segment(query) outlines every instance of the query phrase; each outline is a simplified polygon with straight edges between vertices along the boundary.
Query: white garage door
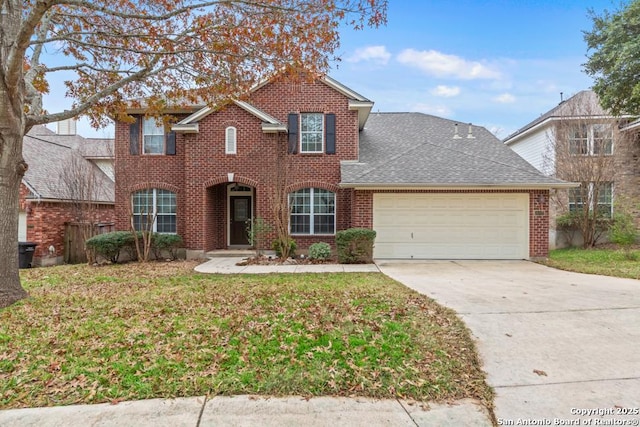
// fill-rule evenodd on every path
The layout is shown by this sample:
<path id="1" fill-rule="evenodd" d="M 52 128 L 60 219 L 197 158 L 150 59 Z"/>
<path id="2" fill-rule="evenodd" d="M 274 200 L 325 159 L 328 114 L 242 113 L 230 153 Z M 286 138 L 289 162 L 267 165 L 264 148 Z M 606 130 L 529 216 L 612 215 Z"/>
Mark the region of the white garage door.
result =
<path id="1" fill-rule="evenodd" d="M 419 259 L 523 259 L 529 257 L 529 223 L 528 194 L 420 194 L 382 193 L 373 195 L 373 228 L 377 232 L 374 251 L 374 258 Z"/>

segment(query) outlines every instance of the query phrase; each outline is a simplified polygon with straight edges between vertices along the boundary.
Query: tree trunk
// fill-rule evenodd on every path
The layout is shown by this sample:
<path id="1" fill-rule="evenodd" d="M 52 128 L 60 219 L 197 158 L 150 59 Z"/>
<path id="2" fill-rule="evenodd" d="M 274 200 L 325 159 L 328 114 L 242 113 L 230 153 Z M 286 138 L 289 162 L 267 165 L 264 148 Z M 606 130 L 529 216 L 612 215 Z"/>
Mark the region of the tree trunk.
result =
<path id="1" fill-rule="evenodd" d="M 3 79 L 0 85 L 0 308 L 7 307 L 15 302 L 28 296 L 26 292 L 21 286 L 18 265 L 18 226 L 19 192 L 21 181 L 28 167 L 22 156 L 23 138 L 26 132 L 24 109 L 24 81 L 16 82 L 6 78 L 4 68 L 0 74 Z M 3 49 L 0 52 L 0 64 L 5 65 L 8 54 L 5 49 L 17 32 L 14 23 L 9 26 L 3 16 L 3 28 L 0 32 Z M 21 8 L 13 8 L 14 13 L 20 13 Z"/>
<path id="2" fill-rule="evenodd" d="M 10 117 L 0 117 L 0 264 L 0 308 L 7 307 L 15 302 L 28 296 L 26 292 L 22 287 L 20 282 L 18 264 L 18 226 L 19 190 L 22 177 L 27 167 L 22 157 L 22 124 Z"/>

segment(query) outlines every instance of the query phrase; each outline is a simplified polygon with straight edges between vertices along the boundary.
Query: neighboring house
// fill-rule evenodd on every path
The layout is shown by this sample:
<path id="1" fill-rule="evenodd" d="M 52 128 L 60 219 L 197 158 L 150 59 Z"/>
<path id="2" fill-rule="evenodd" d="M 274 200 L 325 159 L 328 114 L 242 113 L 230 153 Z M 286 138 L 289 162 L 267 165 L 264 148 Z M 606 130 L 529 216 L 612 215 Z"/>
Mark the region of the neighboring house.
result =
<path id="1" fill-rule="evenodd" d="M 320 240 L 334 245 L 336 231 L 356 226 L 376 229 L 375 258 L 412 258 L 527 259 L 548 255 L 548 190 L 567 185 L 561 181 L 544 176 L 483 128 L 418 113 L 371 113 L 373 102 L 327 76 L 314 82 L 271 81 L 257 86 L 246 100 L 236 101 L 217 109 L 206 107 L 172 111 L 178 122 L 164 130 L 153 118 L 144 118 L 144 110 L 131 110 L 135 123 L 116 122 L 116 197 L 117 229 L 128 229 L 131 219 L 139 227 L 146 212 L 155 214 L 154 231 L 183 235 L 188 257 L 203 256 L 207 251 L 248 246 L 246 227 L 253 217 L 273 223 L 276 183 L 284 179 L 289 197 L 290 231 L 302 251 Z"/>
<path id="2" fill-rule="evenodd" d="M 61 263 L 64 259 L 65 239 L 65 228 L 67 223 L 88 220 L 95 222 L 112 223 L 114 219 L 113 143 L 111 139 L 87 139 L 75 134 L 75 127 L 67 122 L 59 124 L 59 134 L 43 126 L 34 126 L 23 139 L 23 155 L 29 167 L 22 181 L 20 192 L 19 232 L 18 241 L 37 243 L 34 255 L 34 265 Z M 87 217 L 86 209 L 79 199 L 89 199 L 91 206 L 91 218 Z"/>
<path id="3" fill-rule="evenodd" d="M 504 139 L 505 144 L 546 175 L 573 182 L 581 186 L 552 194 L 551 215 L 549 236 L 551 248 L 580 243 L 580 239 L 569 243 L 556 226 L 555 218 L 565 213 L 586 208 L 600 213 L 606 217 L 612 217 L 616 200 L 638 200 L 640 189 L 638 157 L 640 153 L 629 125 L 630 116 L 615 117 L 603 110 L 595 93 L 591 91 L 581 91 Z"/>

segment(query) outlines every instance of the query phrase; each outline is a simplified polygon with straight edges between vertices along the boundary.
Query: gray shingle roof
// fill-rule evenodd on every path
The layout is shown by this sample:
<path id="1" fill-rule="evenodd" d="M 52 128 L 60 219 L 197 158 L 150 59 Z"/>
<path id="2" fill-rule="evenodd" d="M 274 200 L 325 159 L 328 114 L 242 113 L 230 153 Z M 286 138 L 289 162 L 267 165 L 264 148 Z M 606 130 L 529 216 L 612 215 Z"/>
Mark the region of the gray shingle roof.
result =
<path id="1" fill-rule="evenodd" d="M 473 139 L 467 138 L 469 125 L 420 113 L 375 113 L 370 116 L 364 129 L 360 133 L 360 162 L 343 162 L 341 172 L 343 186 L 453 186 L 510 186 L 560 187 L 568 184 L 543 175 L 483 127 L 472 126 Z M 460 139 L 453 139 L 456 122 Z"/>
<path id="2" fill-rule="evenodd" d="M 92 173 L 96 183 L 96 191 L 92 201 L 107 203 L 114 203 L 114 183 L 94 164 L 83 157 L 81 150 L 85 139 L 77 135 L 70 136 L 66 135 L 58 135 L 43 126 L 36 126 L 23 138 L 23 156 L 29 167 L 23 180 L 35 194 L 32 196 L 44 199 L 67 200 L 72 199 L 68 186 L 61 182 L 72 161 L 82 165 L 83 169 Z"/>
<path id="3" fill-rule="evenodd" d="M 606 116 L 611 117 L 611 115 L 601 107 L 598 97 L 593 91 L 587 90 L 582 90 L 565 101 L 562 102 L 550 110 L 521 128 L 504 139 L 504 143 L 509 144 L 512 140 L 528 130 L 547 120 L 553 119 L 590 116 Z"/>

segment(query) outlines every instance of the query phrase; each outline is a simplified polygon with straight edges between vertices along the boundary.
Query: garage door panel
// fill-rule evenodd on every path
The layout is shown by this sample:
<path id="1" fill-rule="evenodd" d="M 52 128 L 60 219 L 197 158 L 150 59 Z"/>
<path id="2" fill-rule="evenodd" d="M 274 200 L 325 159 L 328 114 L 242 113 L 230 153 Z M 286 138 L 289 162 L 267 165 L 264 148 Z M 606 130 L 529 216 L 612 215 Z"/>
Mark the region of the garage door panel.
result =
<path id="1" fill-rule="evenodd" d="M 455 259 L 520 259 L 528 257 L 528 194 L 424 194 L 416 193 L 404 195 L 390 193 L 374 195 L 374 204 L 373 226 L 377 233 L 374 256 L 378 258 Z"/>

